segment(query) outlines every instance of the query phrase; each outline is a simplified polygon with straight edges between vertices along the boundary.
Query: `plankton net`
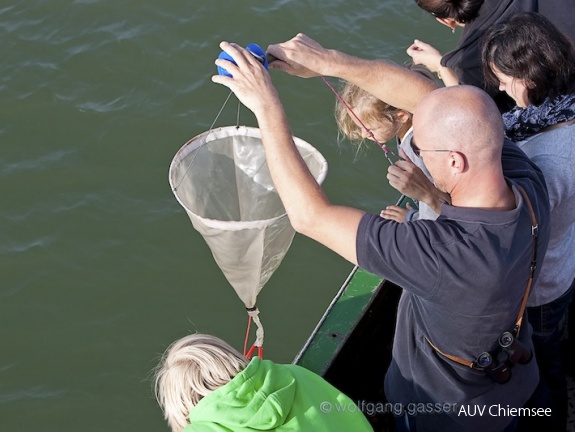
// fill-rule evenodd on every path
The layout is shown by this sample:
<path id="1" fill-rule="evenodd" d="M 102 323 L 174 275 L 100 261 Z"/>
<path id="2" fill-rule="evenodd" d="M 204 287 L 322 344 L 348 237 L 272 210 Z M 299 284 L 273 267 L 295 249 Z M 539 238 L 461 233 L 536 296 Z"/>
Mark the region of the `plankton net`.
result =
<path id="1" fill-rule="evenodd" d="M 244 304 L 248 312 L 248 330 L 252 319 L 257 326 L 256 339 L 248 353 L 244 345 L 244 353 L 249 359 L 257 346 L 258 354 L 262 358 L 263 332 L 256 303 L 258 294 L 281 262 L 290 246 L 295 234 L 269 173 L 259 129 L 245 126 L 230 126 L 211 130 L 194 137 L 181 147 L 172 160 L 169 170 L 169 181 L 176 198 L 186 211 L 195 229 L 201 234 L 208 245 L 217 264 Z M 318 184 L 322 183 L 327 173 L 327 162 L 320 152 L 302 139 L 293 137 L 296 146 Z"/>

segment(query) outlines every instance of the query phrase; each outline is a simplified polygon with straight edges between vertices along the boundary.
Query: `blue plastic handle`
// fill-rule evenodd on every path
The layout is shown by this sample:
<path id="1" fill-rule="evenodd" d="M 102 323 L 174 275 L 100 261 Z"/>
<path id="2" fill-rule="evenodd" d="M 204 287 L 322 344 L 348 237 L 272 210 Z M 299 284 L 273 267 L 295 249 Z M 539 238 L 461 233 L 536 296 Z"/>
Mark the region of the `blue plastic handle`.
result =
<path id="1" fill-rule="evenodd" d="M 258 44 L 252 43 L 246 46 L 246 50 L 252 54 L 267 70 L 268 68 L 268 60 L 262 48 Z M 224 59 L 236 64 L 232 57 L 224 51 L 219 54 L 218 59 Z M 217 66 L 218 75 L 222 75 L 226 76 L 231 77 L 233 76 L 224 68 L 220 66 Z"/>
<path id="2" fill-rule="evenodd" d="M 223 51 L 219 54 L 218 59 L 222 59 L 227 60 L 235 64 L 237 63 L 232 59 L 232 57 L 228 55 L 225 51 Z M 232 75 L 224 68 L 220 66 L 217 66 L 217 70 L 219 75 L 223 75 L 225 76 L 232 77 Z"/>
<path id="3" fill-rule="evenodd" d="M 265 53 L 262 48 L 258 45 L 254 43 L 253 43 L 246 46 L 246 50 L 250 52 L 265 68 L 267 71 L 268 67 L 268 60 Z"/>

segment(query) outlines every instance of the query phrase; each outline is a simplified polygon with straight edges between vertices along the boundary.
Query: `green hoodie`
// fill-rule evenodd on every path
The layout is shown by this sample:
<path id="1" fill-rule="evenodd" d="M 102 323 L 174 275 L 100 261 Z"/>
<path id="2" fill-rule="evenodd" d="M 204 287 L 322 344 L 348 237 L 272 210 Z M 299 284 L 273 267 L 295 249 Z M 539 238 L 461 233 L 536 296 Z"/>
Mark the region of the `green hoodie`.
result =
<path id="1" fill-rule="evenodd" d="M 318 375 L 300 366 L 289 364 L 277 364 L 269 360 L 262 360 L 255 356 L 248 366 L 228 383 L 203 398 L 189 414 L 190 424 L 182 432 L 202 432 L 297 431 L 334 431 L 373 432 L 372 427 L 354 402 Z"/>

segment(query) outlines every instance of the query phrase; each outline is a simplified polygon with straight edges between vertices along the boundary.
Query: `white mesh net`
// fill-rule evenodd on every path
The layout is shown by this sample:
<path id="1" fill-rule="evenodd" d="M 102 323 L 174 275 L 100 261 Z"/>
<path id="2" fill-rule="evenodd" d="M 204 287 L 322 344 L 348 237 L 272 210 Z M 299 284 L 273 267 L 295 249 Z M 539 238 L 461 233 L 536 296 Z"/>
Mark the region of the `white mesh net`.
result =
<path id="1" fill-rule="evenodd" d="M 247 308 L 254 308 L 258 294 L 281 262 L 290 246 L 295 234 L 271 179 L 265 158 L 260 132 L 257 128 L 232 126 L 212 130 L 192 138 L 175 155 L 169 168 L 169 181 L 176 198 L 186 211 L 194 227 L 205 239 L 215 260 L 229 282 Z M 294 136 L 295 144 L 317 182 L 321 185 L 327 173 L 327 161 L 313 146 Z"/>

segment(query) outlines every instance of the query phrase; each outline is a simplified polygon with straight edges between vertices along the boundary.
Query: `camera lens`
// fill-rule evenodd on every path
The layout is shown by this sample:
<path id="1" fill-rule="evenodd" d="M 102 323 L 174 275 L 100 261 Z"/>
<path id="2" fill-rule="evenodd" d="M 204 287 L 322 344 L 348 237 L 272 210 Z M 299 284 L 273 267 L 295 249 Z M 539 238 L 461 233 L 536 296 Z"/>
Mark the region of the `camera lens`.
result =
<path id="1" fill-rule="evenodd" d="M 509 332 L 505 332 L 503 333 L 502 333 L 499 339 L 499 343 L 501 347 L 505 348 L 510 347 L 513 343 L 514 339 L 513 335 Z"/>
<path id="2" fill-rule="evenodd" d="M 478 356 L 477 361 L 478 366 L 484 368 L 488 367 L 491 363 L 492 359 L 491 355 L 487 352 L 483 352 Z"/>

